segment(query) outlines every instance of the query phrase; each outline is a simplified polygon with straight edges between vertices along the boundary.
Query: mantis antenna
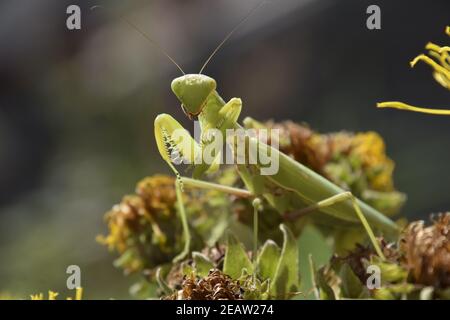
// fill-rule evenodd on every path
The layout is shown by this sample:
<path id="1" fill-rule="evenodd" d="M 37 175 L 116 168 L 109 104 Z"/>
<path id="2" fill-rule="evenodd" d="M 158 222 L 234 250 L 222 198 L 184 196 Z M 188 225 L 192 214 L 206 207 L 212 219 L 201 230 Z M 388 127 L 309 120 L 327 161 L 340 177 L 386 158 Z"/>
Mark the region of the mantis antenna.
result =
<path id="1" fill-rule="evenodd" d="M 155 41 L 149 37 L 146 33 L 141 30 L 133 23 L 122 16 L 119 17 L 119 18 L 142 36 L 150 43 L 154 46 L 166 57 L 180 70 L 183 75 L 185 75 L 185 73 L 181 67 L 164 49 Z M 90 8 L 92 10 L 99 8 L 103 8 L 103 6 L 97 5 Z"/>
<path id="2" fill-rule="evenodd" d="M 238 30 L 240 26 L 244 24 L 255 12 L 258 9 L 266 2 L 266 0 L 262 0 L 264 1 L 261 1 L 252 9 L 250 11 L 233 29 L 229 32 L 209 56 L 203 65 L 199 72 L 200 75 L 210 61 L 219 50 L 233 34 L 236 30 Z"/>

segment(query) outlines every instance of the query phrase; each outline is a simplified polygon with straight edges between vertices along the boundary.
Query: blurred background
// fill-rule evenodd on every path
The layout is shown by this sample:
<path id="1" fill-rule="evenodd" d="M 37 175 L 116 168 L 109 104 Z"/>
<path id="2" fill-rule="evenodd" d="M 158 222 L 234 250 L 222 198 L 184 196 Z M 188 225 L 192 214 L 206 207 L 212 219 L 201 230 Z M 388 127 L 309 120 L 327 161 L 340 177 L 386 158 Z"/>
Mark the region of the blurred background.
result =
<path id="1" fill-rule="evenodd" d="M 97 234 L 106 233 L 102 215 L 125 194 L 133 192 L 135 184 L 142 177 L 160 172 L 170 173 L 156 150 L 153 134 L 153 119 L 161 112 L 170 113 L 190 129 L 190 124 L 170 90 L 170 81 L 180 73 L 174 65 L 140 35 L 118 17 L 123 16 L 132 21 L 168 51 L 187 72 L 196 73 L 212 50 L 259 0 L 161 0 L 129 1 L 3 0 L 0 6 L 0 290 L 22 297 L 38 291 L 59 290 L 65 296 L 70 294 L 65 287 L 67 265 L 80 265 L 86 298 L 129 298 L 128 289 L 131 282 L 112 266 L 113 256 L 94 240 Z M 429 67 L 420 64 L 412 71 L 408 62 L 423 50 L 428 40 L 443 45 L 450 43 L 443 30 L 450 22 L 450 2 L 446 0 L 423 1 L 305 0 L 271 0 L 264 4 L 233 36 L 209 64 L 204 73 L 217 79 L 219 91 L 225 99 L 240 97 L 244 100 L 243 116 L 250 115 L 258 119 L 292 120 L 309 123 L 311 127 L 322 132 L 345 130 L 352 131 L 377 131 L 385 138 L 388 154 L 396 161 L 395 186 L 409 196 L 403 212 L 409 219 L 427 218 L 431 213 L 450 209 L 450 118 L 376 109 L 377 101 L 399 100 L 421 106 L 450 107 L 450 93 L 434 82 Z M 81 30 L 68 31 L 66 27 L 66 7 L 77 3 L 81 8 Z M 366 8 L 371 4 L 380 5 L 382 30 L 366 29 Z M 91 5 L 103 5 L 104 9 L 90 10 Z"/>

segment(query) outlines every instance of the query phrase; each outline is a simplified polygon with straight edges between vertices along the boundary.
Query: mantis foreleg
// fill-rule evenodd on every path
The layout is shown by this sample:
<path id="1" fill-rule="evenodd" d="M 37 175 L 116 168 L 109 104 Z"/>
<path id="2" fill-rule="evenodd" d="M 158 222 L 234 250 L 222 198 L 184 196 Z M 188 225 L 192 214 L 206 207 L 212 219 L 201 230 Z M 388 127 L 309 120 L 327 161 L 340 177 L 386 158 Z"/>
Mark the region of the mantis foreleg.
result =
<path id="1" fill-rule="evenodd" d="M 249 191 L 244 189 L 243 189 L 226 186 L 214 183 L 204 181 L 190 178 L 186 177 L 181 177 L 181 182 L 188 187 L 193 187 L 202 189 L 206 189 L 220 191 L 229 194 L 235 195 L 241 197 L 247 198 L 255 196 Z"/>
<path id="2" fill-rule="evenodd" d="M 155 120 L 155 135 L 158 148 L 161 155 L 176 175 L 176 179 L 175 186 L 180 217 L 182 224 L 185 243 L 182 252 L 174 258 L 175 262 L 179 261 L 186 257 L 189 252 L 191 239 L 187 217 L 183 202 L 182 196 L 183 186 L 207 189 L 211 189 L 242 197 L 253 197 L 252 193 L 246 190 L 216 184 L 180 176 L 173 163 L 175 161 L 186 161 L 186 163 L 195 163 L 195 160 L 202 156 L 202 151 L 200 146 L 191 136 L 188 131 L 183 128 L 174 118 L 166 114 L 161 114 Z"/>
<path id="3" fill-rule="evenodd" d="M 201 156 L 201 150 L 199 145 L 192 137 L 187 130 L 182 127 L 182 125 L 171 116 L 167 114 L 160 114 L 155 120 L 154 131 L 158 149 L 160 154 L 177 176 L 177 180 L 181 181 L 180 176 L 173 163 L 175 161 L 179 161 L 183 160 L 187 163 L 194 163 L 197 158 Z M 181 183 L 179 188 L 183 188 L 182 183 Z"/>

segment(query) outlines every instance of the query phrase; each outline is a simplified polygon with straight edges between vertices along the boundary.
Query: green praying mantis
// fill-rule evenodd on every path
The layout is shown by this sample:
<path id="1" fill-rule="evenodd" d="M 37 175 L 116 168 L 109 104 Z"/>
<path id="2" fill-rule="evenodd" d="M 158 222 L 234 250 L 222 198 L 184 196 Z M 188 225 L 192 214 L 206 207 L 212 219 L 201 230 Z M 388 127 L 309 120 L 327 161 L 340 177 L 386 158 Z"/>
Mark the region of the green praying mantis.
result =
<path id="1" fill-rule="evenodd" d="M 183 229 L 184 249 L 174 258 L 174 262 L 180 261 L 188 256 L 190 251 L 191 235 L 182 196 L 185 187 L 217 190 L 228 194 L 251 199 L 254 209 L 254 250 L 257 248 L 257 227 L 258 211 L 262 211 L 261 198 L 265 200 L 282 215 L 292 219 L 300 219 L 307 214 L 315 222 L 338 227 L 364 227 L 378 255 L 385 259 L 371 227 L 386 234 L 396 234 L 399 230 L 396 224 L 380 212 L 357 198 L 350 192 L 339 187 L 322 176 L 284 154 L 271 145 L 260 141 L 257 137 L 246 133 L 245 129 L 253 128 L 258 124 L 252 119 L 246 118 L 241 126 L 238 121 L 242 106 L 242 100 L 234 97 L 227 102 L 218 94 L 216 81 L 202 72 L 211 59 L 234 32 L 263 2 L 261 2 L 229 33 L 210 55 L 198 74 L 185 74 L 181 67 L 154 41 L 128 20 L 122 19 L 155 46 L 171 61 L 176 65 L 183 75 L 173 80 L 171 86 L 173 92 L 181 103 L 182 109 L 189 119 L 198 119 L 201 131 L 198 143 L 181 124 L 169 114 L 159 114 L 154 121 L 154 133 L 159 153 L 176 175 L 175 185 L 180 217 Z M 235 167 L 246 189 L 231 187 L 206 181 L 199 179 L 206 173 L 215 170 L 219 167 L 220 152 L 212 152 L 213 163 L 201 161 L 205 151 L 216 139 L 209 134 L 212 129 L 218 135 L 226 136 L 229 129 L 245 132 L 235 139 L 227 140 L 226 144 L 236 155 L 240 141 L 251 150 L 255 150 L 260 154 L 270 155 L 278 161 L 277 171 L 270 174 L 260 174 L 266 165 L 257 156 L 255 161 L 249 161 L 250 154 L 245 152 L 244 161 L 236 162 Z M 181 176 L 174 165 L 180 160 L 193 165 L 193 178 Z"/>
<path id="2" fill-rule="evenodd" d="M 248 145 L 257 145 L 267 153 L 276 154 L 279 159 L 279 171 L 272 175 L 260 175 L 256 169 L 261 169 L 262 164 L 237 164 L 236 168 L 247 189 L 239 189 L 203 181 L 196 179 L 209 169 L 202 164 L 194 165 L 194 178 L 181 177 L 174 165 L 170 152 L 176 149 L 176 153 L 190 163 L 194 163 L 203 147 L 208 144 L 206 137 L 202 134 L 200 143 L 196 142 L 177 120 L 167 114 L 159 114 L 155 120 L 154 128 L 156 141 L 160 154 L 177 176 L 176 189 L 185 238 L 185 249 L 174 260 L 180 260 L 189 253 L 190 235 L 181 194 L 183 186 L 200 188 L 213 189 L 238 196 L 257 199 L 263 197 L 282 214 L 290 212 L 296 212 L 298 216 L 314 211 L 318 220 L 325 220 L 331 225 L 347 224 L 362 224 L 368 233 L 379 255 L 383 256 L 369 224 L 382 231 L 389 233 L 398 231 L 397 225 L 381 213 L 323 177 L 269 145 L 261 143 L 254 137 L 246 137 Z M 242 101 L 238 98 L 233 98 L 226 102 L 222 99 L 216 90 L 216 80 L 202 74 L 187 74 L 173 80 L 171 88 L 183 105 L 183 109 L 189 118 L 198 117 L 202 131 L 206 128 L 216 128 L 224 133 L 227 129 L 240 129 L 244 128 L 237 122 L 242 106 Z M 243 126 L 251 126 L 253 119 L 246 119 Z M 173 133 L 177 130 L 183 134 L 178 134 L 178 139 L 173 139 Z"/>
<path id="3" fill-rule="evenodd" d="M 187 74 L 177 65 L 184 75 L 172 80 L 171 89 L 181 103 L 182 109 L 189 119 L 198 119 L 201 129 L 200 140 L 196 141 L 182 125 L 169 114 L 159 114 L 154 121 L 154 133 L 159 153 L 176 175 L 176 191 L 184 236 L 184 249 L 173 260 L 180 261 L 189 254 L 191 236 L 182 198 L 182 193 L 185 187 L 217 190 L 240 197 L 254 199 L 253 203 L 256 213 L 260 208 L 260 199 L 264 199 L 281 214 L 300 219 L 306 214 L 313 216 L 313 220 L 333 226 L 363 226 L 372 242 L 377 254 L 384 258 L 371 227 L 388 234 L 398 233 L 399 229 L 396 224 L 380 212 L 357 198 L 350 192 L 342 189 L 325 178 L 271 146 L 260 141 L 256 137 L 244 134 L 241 138 L 249 148 L 274 156 L 279 160 L 278 171 L 270 175 L 262 175 L 260 171 L 266 164 L 260 162 L 250 163 L 247 158 L 244 162 L 235 165 L 237 172 L 244 183 L 245 189 L 236 188 L 200 180 L 204 174 L 217 168 L 217 161 L 208 164 L 201 162 L 203 151 L 213 142 L 207 131 L 212 129 L 225 136 L 228 130 L 245 130 L 255 126 L 255 121 L 247 117 L 241 126 L 238 121 L 242 106 L 242 99 L 232 97 L 227 103 L 217 91 L 217 82 L 212 78 L 202 73 L 206 65 L 231 34 L 233 30 L 215 50 L 197 74 Z M 193 178 L 181 176 L 174 165 L 181 160 L 193 165 Z M 236 151 L 236 140 L 227 143 L 232 150 Z M 216 153 L 212 156 L 218 158 L 220 154 Z"/>
<path id="4" fill-rule="evenodd" d="M 189 252 L 190 235 L 181 194 L 183 186 L 212 189 L 243 197 L 258 198 L 263 197 L 282 214 L 296 211 L 298 217 L 314 210 L 318 220 L 325 219 L 331 224 L 357 224 L 362 223 L 372 240 L 379 256 L 383 255 L 377 244 L 369 223 L 376 228 L 387 233 L 398 232 L 397 225 L 381 213 L 323 177 L 274 148 L 266 144 L 261 143 L 254 137 L 246 137 L 248 145 L 257 145 L 267 153 L 276 154 L 279 159 L 279 171 L 272 175 L 260 175 L 256 169 L 260 169 L 262 165 L 258 163 L 253 165 L 245 164 L 237 164 L 236 168 L 247 189 L 239 189 L 203 181 L 196 179 L 208 170 L 204 164 L 194 165 L 194 178 L 182 177 L 174 166 L 171 151 L 176 149 L 176 153 L 190 163 L 194 163 L 203 147 L 208 144 L 206 136 L 202 134 L 200 143 L 196 142 L 177 120 L 167 114 L 159 114 L 155 120 L 154 129 L 158 149 L 162 157 L 168 164 L 177 176 L 176 189 L 185 236 L 185 249 L 175 260 L 183 259 Z M 172 85 L 172 90 L 183 105 L 183 109 L 189 118 L 198 117 L 202 130 L 209 128 L 215 128 L 223 132 L 229 129 L 240 129 L 244 128 L 237 122 L 242 106 L 242 101 L 238 98 L 233 98 L 226 102 L 222 99 L 216 90 L 216 80 L 202 74 L 187 74 L 173 80 Z M 246 119 L 243 126 L 251 126 L 253 119 Z M 173 133 L 178 130 L 178 138 L 174 140 Z M 274 195 L 275 188 L 278 194 Z"/>

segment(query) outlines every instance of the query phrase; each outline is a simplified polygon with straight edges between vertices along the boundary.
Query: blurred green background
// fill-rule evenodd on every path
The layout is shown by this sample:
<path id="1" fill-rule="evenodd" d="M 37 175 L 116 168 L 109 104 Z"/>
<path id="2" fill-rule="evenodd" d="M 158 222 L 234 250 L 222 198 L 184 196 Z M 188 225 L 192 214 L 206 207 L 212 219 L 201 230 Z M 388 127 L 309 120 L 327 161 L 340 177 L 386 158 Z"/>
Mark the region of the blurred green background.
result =
<path id="1" fill-rule="evenodd" d="M 128 287 L 133 282 L 112 266 L 113 256 L 95 241 L 95 236 L 106 231 L 102 215 L 126 193 L 132 192 L 137 181 L 144 176 L 169 171 L 156 151 L 153 135 L 153 119 L 161 112 L 170 113 L 188 127 L 190 123 L 170 90 L 170 81 L 180 74 L 170 62 L 118 17 L 125 16 L 147 33 L 173 56 L 186 71 L 195 73 L 212 50 L 259 0 L 164 0 L 127 1 L 5 0 L 0 5 L 0 292 L 7 291 L 19 297 L 50 289 L 61 291 L 63 296 L 71 294 L 65 287 L 67 266 L 73 264 L 81 266 L 85 298 L 129 298 Z M 431 213 L 449 209 L 450 157 L 450 118 L 375 109 L 375 102 L 387 100 L 401 100 L 422 106 L 439 107 L 450 106 L 448 92 L 433 81 L 429 67 L 421 65 L 410 71 L 408 61 L 421 52 L 428 40 L 444 45 L 449 43 L 443 32 L 445 25 L 450 24 L 450 3 L 446 0 L 423 1 L 303 0 L 273 0 L 266 3 L 236 33 L 208 66 L 205 73 L 217 79 L 219 91 L 224 98 L 241 97 L 244 102 L 243 116 L 250 115 L 261 120 L 267 119 L 304 121 L 321 132 L 344 130 L 355 131 L 377 130 L 386 140 L 389 155 L 396 161 L 395 179 L 397 188 L 409 196 L 403 213 L 410 219 L 425 218 Z M 81 31 L 66 30 L 66 7 L 76 3 L 82 8 Z M 371 31 L 366 28 L 366 7 L 374 3 L 381 7 L 382 30 Z M 91 11 L 90 7 L 99 3 L 105 8 Z"/>

